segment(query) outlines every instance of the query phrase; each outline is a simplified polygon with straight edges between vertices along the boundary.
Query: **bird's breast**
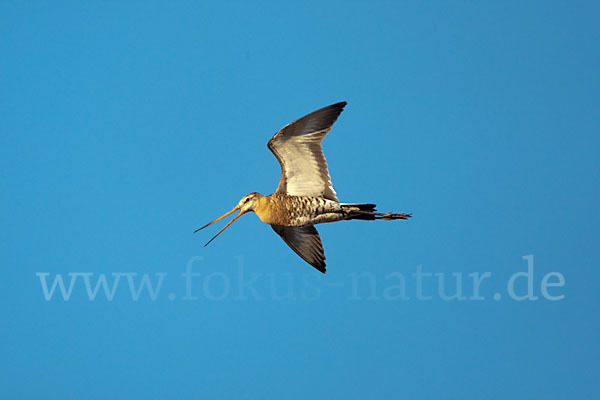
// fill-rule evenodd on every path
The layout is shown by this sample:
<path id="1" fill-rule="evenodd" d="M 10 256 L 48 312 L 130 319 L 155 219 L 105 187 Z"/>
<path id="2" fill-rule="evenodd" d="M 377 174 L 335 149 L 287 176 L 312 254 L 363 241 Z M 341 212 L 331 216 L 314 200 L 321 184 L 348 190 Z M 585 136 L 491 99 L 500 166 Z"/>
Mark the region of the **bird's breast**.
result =
<path id="1" fill-rule="evenodd" d="M 254 210 L 255 212 L 263 223 L 273 225 L 287 225 L 287 214 L 283 205 L 280 200 L 271 196 L 266 196 L 260 200 L 257 206 Z"/>

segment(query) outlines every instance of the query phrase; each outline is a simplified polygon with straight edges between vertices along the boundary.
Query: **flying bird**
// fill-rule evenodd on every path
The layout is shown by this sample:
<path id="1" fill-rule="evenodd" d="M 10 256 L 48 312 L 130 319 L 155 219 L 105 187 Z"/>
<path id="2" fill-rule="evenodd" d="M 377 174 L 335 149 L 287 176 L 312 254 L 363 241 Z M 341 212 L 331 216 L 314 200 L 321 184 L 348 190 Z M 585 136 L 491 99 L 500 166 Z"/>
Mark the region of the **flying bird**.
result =
<path id="1" fill-rule="evenodd" d="M 387 212 L 383 213 L 376 212 L 376 204 L 360 204 L 340 203 L 332 184 L 327 164 L 322 151 L 321 143 L 346 105 L 346 102 L 340 102 L 317 110 L 283 127 L 268 141 L 267 146 L 277 159 L 281 167 L 281 176 L 278 187 L 273 194 L 267 196 L 254 192 L 245 195 L 233 209 L 193 232 L 195 233 L 239 210 L 238 214 L 209 241 L 206 246 L 242 215 L 250 211 L 255 212 L 262 222 L 270 225 L 292 250 L 308 263 L 322 273 L 326 272 L 325 256 L 320 236 L 314 225 L 345 220 L 385 220 L 408 219 L 412 214 Z"/>

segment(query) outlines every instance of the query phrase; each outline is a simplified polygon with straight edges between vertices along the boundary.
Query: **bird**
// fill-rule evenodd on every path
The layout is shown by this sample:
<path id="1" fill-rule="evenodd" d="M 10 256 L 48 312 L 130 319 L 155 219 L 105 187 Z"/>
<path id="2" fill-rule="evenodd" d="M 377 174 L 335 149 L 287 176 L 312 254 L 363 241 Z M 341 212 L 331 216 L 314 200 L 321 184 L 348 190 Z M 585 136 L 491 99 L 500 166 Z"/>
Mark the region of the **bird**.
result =
<path id="1" fill-rule="evenodd" d="M 260 220 L 271 227 L 296 254 L 321 273 L 326 273 L 325 256 L 321 239 L 315 225 L 345 220 L 404 220 L 411 217 L 411 213 L 377 212 L 375 204 L 357 203 L 340 203 L 333 187 L 326 160 L 323 153 L 321 143 L 345 107 L 347 102 L 343 101 L 322 108 L 308 114 L 286 125 L 273 135 L 267 144 L 268 149 L 274 154 L 281 167 L 281 176 L 275 192 L 269 195 L 252 192 L 244 196 L 235 207 L 226 213 L 193 232 L 195 233 L 239 210 L 237 215 L 206 243 L 205 248 L 209 244 L 242 215 L 251 211 L 257 214 Z"/>

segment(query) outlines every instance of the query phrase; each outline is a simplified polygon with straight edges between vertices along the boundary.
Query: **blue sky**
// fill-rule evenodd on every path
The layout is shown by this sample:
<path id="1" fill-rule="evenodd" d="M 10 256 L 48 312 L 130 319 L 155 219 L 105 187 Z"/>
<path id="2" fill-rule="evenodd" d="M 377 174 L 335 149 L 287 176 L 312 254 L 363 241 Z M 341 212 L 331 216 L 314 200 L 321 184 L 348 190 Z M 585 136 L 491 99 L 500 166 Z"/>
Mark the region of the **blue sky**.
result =
<path id="1" fill-rule="evenodd" d="M 63 3 L 5 2 L 0 6 L 0 183 L 2 276 L 0 280 L 1 385 L 5 398 L 310 398 L 532 399 L 597 398 L 600 351 L 598 339 L 599 137 L 600 6 L 592 2 L 361 2 L 260 3 L 139 2 Z M 202 245 L 219 229 L 215 226 L 193 236 L 192 231 L 231 208 L 247 192 L 271 193 L 279 182 L 279 166 L 264 144 L 283 125 L 317 108 L 345 99 L 349 104 L 323 143 L 335 188 L 342 202 L 375 202 L 382 211 L 413 212 L 412 220 L 391 222 L 345 222 L 320 226 L 329 269 L 323 276 L 302 261 L 256 215 L 245 215 L 207 248 Z M 514 273 L 526 272 L 531 254 L 533 300 L 514 300 L 508 286 Z M 111 285 L 120 277 L 111 300 L 100 289 L 93 301 L 86 290 L 85 279 L 94 287 L 102 273 Z M 58 274 L 74 288 L 66 300 L 57 287 L 47 301 L 41 282 L 50 286 Z M 454 291 L 460 275 L 464 300 L 446 300 L 438 293 L 441 280 L 447 294 Z M 134 301 L 128 283 L 137 289 L 145 273 L 155 290 L 154 300 L 145 286 Z M 514 279 L 514 296 L 527 294 L 528 276 Z M 476 301 L 470 274 L 486 275 Z M 402 276 L 405 297 L 398 295 Z M 200 276 L 184 277 L 186 269 Z"/>

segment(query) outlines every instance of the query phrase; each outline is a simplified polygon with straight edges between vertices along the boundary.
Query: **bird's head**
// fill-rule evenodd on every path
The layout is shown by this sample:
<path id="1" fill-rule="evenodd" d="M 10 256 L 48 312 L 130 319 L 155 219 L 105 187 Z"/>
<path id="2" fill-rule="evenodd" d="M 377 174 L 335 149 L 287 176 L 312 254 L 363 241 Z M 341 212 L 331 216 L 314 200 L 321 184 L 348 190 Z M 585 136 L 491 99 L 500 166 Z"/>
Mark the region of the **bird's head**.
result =
<path id="1" fill-rule="evenodd" d="M 211 242 L 237 219 L 242 215 L 250 211 L 253 211 L 258 204 L 260 198 L 264 196 L 256 192 L 251 192 L 243 197 L 233 209 L 193 232 L 195 233 L 203 229 L 227 216 L 239 210 L 239 213 L 223 228 L 208 242 L 204 245 L 207 246 Z"/>
<path id="2" fill-rule="evenodd" d="M 250 211 L 254 211 L 254 210 L 257 205 L 259 200 L 260 194 L 256 192 L 251 192 L 243 197 L 239 202 L 237 206 L 237 207 L 241 212 L 243 214 Z"/>

